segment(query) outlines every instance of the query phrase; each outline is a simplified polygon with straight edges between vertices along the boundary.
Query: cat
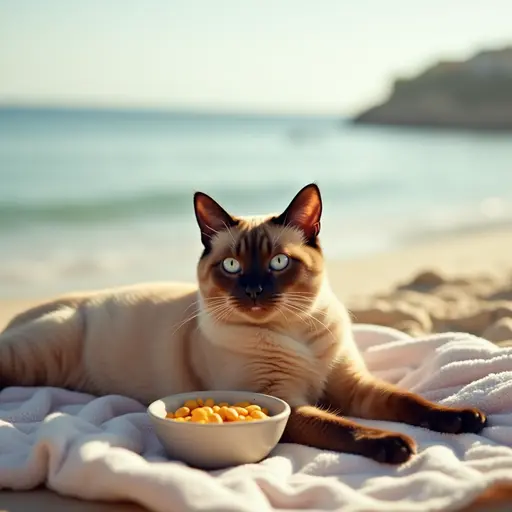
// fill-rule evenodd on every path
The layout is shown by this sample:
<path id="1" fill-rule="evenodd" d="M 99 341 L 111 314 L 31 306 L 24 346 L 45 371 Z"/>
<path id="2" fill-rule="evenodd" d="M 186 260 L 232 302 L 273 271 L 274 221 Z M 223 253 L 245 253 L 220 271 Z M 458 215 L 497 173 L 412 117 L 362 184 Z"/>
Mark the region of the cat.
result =
<path id="1" fill-rule="evenodd" d="M 400 464 L 416 453 L 416 442 L 407 435 L 363 426 L 343 416 L 400 422 L 448 433 L 477 433 L 486 426 L 486 414 L 474 408 L 452 408 L 439 405 L 371 376 L 353 340 L 349 313 L 329 288 L 319 237 L 323 204 L 318 186 L 312 182 L 299 191 L 282 214 L 262 217 L 237 217 L 229 214 L 211 197 L 198 191 L 194 196 L 194 209 L 201 236 L 202 252 L 197 267 L 197 284 L 145 284 L 64 296 L 16 315 L 0 335 L 0 387 L 15 385 L 50 385 L 101 395 L 118 393 L 146 403 L 170 394 L 202 390 L 246 390 L 274 395 L 288 402 L 292 410 L 282 441 L 365 456 L 380 462 Z"/>

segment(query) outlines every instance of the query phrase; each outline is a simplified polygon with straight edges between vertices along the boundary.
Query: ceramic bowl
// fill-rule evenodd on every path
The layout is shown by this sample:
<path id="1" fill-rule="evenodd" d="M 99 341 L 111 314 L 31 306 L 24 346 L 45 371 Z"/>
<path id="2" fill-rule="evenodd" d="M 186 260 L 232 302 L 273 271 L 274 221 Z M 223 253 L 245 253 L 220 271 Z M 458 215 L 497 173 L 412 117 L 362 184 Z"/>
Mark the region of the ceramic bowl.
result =
<path id="1" fill-rule="evenodd" d="M 218 469 L 242 464 L 258 462 L 267 457 L 280 440 L 290 415 L 290 406 L 282 400 L 269 395 L 240 391 L 202 391 L 198 392 L 185 393 L 168 396 L 151 403 L 148 408 L 148 413 L 154 425 L 157 435 L 170 457 L 184 462 L 192 466 L 205 469 Z M 176 410 L 183 405 L 185 401 L 199 398 L 206 400 L 211 397 L 216 403 L 225 402 L 232 404 L 246 401 L 268 409 L 270 418 L 262 420 L 249 422 L 238 422 L 219 424 L 202 424 L 190 422 L 177 422 L 166 418 L 166 412 Z"/>

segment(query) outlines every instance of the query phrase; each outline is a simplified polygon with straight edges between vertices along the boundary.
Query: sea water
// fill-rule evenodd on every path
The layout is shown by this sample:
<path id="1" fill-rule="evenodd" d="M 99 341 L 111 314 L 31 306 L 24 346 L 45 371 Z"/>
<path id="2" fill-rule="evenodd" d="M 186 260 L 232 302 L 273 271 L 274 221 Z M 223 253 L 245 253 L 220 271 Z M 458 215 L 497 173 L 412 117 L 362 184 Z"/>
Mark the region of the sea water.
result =
<path id="1" fill-rule="evenodd" d="M 460 231 L 508 222 L 512 217 L 512 135 L 504 133 L 478 133 L 436 130 L 355 126 L 337 117 L 281 117 L 143 112 L 30 109 L 4 109 L 0 111 L 0 298 L 33 297 L 77 289 L 155 280 L 194 280 L 195 266 L 201 248 L 198 229 L 194 218 L 192 196 L 197 189 L 209 193 L 233 214 L 257 214 L 282 211 L 300 187 L 315 180 L 321 188 L 324 204 L 322 243 L 328 258 L 352 258 L 392 249 L 428 235 Z"/>

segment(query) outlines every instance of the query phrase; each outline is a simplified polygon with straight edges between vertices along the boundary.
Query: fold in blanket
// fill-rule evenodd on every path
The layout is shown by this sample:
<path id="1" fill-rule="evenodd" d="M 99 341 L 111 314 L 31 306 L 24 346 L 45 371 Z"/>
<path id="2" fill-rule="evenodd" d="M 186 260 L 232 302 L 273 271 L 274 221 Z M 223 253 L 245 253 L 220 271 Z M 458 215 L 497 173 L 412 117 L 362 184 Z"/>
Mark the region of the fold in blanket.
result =
<path id="1" fill-rule="evenodd" d="M 354 332 L 369 368 L 377 375 L 446 405 L 473 405 L 488 413 L 489 425 L 481 434 L 449 435 L 396 423 L 368 421 L 364 423 L 405 433 L 415 438 L 419 445 L 419 454 L 402 466 L 387 466 L 355 455 L 332 453 L 298 445 L 280 444 L 264 462 L 213 472 L 204 472 L 167 459 L 141 404 L 120 396 L 95 397 L 54 388 L 7 388 L 0 393 L 0 488 L 29 489 L 44 483 L 57 492 L 85 499 L 114 500 L 133 500 L 154 511 L 180 510 L 255 511 L 290 509 L 372 511 L 458 510 L 496 482 L 512 482 L 512 349 L 500 349 L 488 341 L 465 334 L 450 333 L 414 339 L 392 330 L 373 326 L 355 326 Z"/>

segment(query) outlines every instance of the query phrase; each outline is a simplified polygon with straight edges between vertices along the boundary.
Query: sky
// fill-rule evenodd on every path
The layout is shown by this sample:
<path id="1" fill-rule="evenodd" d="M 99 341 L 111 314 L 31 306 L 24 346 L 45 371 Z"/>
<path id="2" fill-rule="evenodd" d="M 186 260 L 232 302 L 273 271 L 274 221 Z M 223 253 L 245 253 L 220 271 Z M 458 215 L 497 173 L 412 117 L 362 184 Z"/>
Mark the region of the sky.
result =
<path id="1" fill-rule="evenodd" d="M 384 99 L 395 77 L 412 75 L 439 59 L 465 58 L 480 49 L 512 44 L 512 0 L 355 0 L 245 0 L 0 0 L 0 103 L 77 106 L 157 108 L 169 109 L 350 115 L 369 105 Z"/>

